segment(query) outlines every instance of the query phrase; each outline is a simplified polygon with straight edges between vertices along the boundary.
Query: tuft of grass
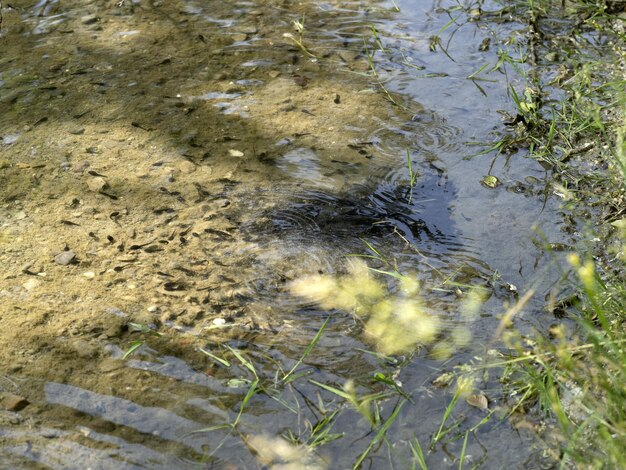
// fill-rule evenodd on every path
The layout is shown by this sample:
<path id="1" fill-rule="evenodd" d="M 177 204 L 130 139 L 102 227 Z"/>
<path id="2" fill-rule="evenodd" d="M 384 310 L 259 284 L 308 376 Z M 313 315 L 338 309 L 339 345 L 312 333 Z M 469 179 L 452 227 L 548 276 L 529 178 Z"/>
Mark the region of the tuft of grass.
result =
<path id="1" fill-rule="evenodd" d="M 353 381 L 348 381 L 342 389 L 341 389 L 309 379 L 309 382 L 321 388 L 330 392 L 339 397 L 344 399 L 360 414 L 369 422 L 372 427 L 375 427 L 377 423 L 377 416 L 375 412 L 372 408 L 372 404 L 374 404 L 379 400 L 390 397 L 392 394 L 387 391 L 379 393 L 370 394 L 362 397 L 358 397 Z"/>
<path id="2" fill-rule="evenodd" d="M 364 48 L 369 67 L 378 85 L 381 89 L 385 95 L 388 100 L 395 105 L 401 108 L 406 110 L 406 107 L 401 104 L 393 97 L 389 91 L 385 86 L 376 69 L 374 61 L 375 54 L 375 50 L 371 51 L 370 50 L 364 38 Z"/>
<path id="3" fill-rule="evenodd" d="M 513 331 L 508 333 L 508 341 L 518 354 L 506 361 L 503 377 L 505 389 L 514 400 L 510 413 L 539 413 L 544 419 L 554 417 L 561 433 L 562 446 L 560 450 L 562 465 L 566 467 L 600 469 L 626 468 L 626 356 L 626 284 L 623 277 L 599 271 L 592 260 L 583 261 L 577 254 L 571 254 L 570 260 L 575 276 L 571 281 L 581 301 L 569 307 L 571 315 L 576 315 L 578 327 L 574 334 L 567 336 L 563 327 L 552 328 L 551 338 L 538 336 L 533 340 L 525 339 Z"/>
<path id="4" fill-rule="evenodd" d="M 411 156 L 408 147 L 406 148 L 407 164 L 409 175 L 409 198 L 408 202 L 411 203 L 412 197 L 413 189 L 417 181 L 418 175 L 414 170 L 412 164 Z"/>

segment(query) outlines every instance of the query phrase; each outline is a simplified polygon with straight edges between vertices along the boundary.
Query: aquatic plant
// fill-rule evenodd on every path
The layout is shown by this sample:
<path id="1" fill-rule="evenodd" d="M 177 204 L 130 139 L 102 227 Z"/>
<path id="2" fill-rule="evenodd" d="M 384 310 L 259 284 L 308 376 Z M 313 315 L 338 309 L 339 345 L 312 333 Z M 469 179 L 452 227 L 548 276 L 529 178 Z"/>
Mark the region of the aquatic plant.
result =
<path id="1" fill-rule="evenodd" d="M 164 335 L 149 326 L 142 324 L 130 322 L 128 325 L 131 332 L 137 332 L 141 333 L 144 337 L 149 336 L 153 336 L 160 337 Z M 135 340 L 131 342 L 129 347 L 122 357 L 122 359 L 126 359 L 132 355 L 140 349 L 146 342 L 145 338 L 140 340 Z"/>
<path id="2" fill-rule="evenodd" d="M 295 20 L 291 23 L 297 35 L 297 37 L 291 32 L 283 34 L 283 37 L 289 39 L 299 47 L 305 54 L 314 59 L 318 58 L 304 45 L 303 38 L 305 30 L 305 19 L 304 14 L 300 20 Z"/>
<path id="3" fill-rule="evenodd" d="M 407 164 L 409 175 L 409 198 L 408 202 L 411 203 L 412 197 L 413 189 L 417 181 L 419 175 L 414 171 L 410 153 L 410 152 L 407 146 L 406 152 L 407 160 Z"/>

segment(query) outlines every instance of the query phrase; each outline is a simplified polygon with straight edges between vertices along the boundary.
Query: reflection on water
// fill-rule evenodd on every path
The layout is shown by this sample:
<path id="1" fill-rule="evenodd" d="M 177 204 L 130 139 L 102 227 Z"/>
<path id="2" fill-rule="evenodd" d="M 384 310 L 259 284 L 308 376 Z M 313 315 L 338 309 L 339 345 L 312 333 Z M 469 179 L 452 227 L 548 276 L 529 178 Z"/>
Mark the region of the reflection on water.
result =
<path id="1" fill-rule="evenodd" d="M 305 182 L 324 185 L 329 188 L 333 188 L 332 181 L 328 181 L 322 173 L 319 167 L 319 159 L 313 150 L 304 148 L 305 149 L 295 149 L 283 154 L 276 166 L 286 173 L 289 177 L 296 178 Z"/>
<path id="2" fill-rule="evenodd" d="M 154 372 L 166 376 L 188 383 L 210 387 L 216 387 L 215 382 L 205 375 L 197 373 L 187 364 L 183 361 L 175 357 L 164 356 L 159 358 L 159 362 L 153 362 L 134 360 L 129 360 L 126 364 L 127 367 Z"/>
<path id="3" fill-rule="evenodd" d="M 203 428 L 200 424 L 181 417 L 169 411 L 160 408 L 144 407 L 133 402 L 116 397 L 99 394 L 68 385 L 49 382 L 44 387 L 46 402 L 65 406 L 93 416 L 98 417 L 119 425 L 132 428 L 142 433 L 181 443 L 201 452 L 206 439 L 192 432 Z"/>
<path id="4" fill-rule="evenodd" d="M 110 435 L 98 433 L 86 427 L 78 427 L 76 432 L 64 432 L 49 428 L 43 428 L 33 431 L 23 431 L 17 432 L 0 430 L 0 436 L 8 442 L 17 441 L 27 441 L 23 444 L 7 445 L 0 450 L 0 454 L 4 465 L 9 465 L 13 468 L 26 468 L 37 463 L 44 465 L 48 468 L 61 470 L 90 468 L 95 469 L 114 469 L 132 470 L 149 467 L 163 470 L 175 468 L 185 468 L 179 460 L 168 454 L 158 452 L 139 444 L 134 444 Z M 86 440 L 94 445 L 84 445 L 77 442 L 78 439 Z M 96 446 L 106 445 L 107 449 L 101 449 Z"/>
<path id="5" fill-rule="evenodd" d="M 80 251 L 79 262 L 45 277 L 45 311 L 36 323 L 51 328 L 25 341 L 36 342 L 16 371 L 47 378 L 26 376 L 40 402 L 42 427 L 2 422 L 0 456 L 15 467 L 36 463 L 56 468 L 255 468 L 257 457 L 268 466 L 282 458 L 257 448 L 264 445 L 299 451 L 317 443 L 316 425 L 328 418 L 336 434 L 350 437 L 326 442 L 319 454 L 329 468 L 350 468 L 372 438 L 372 424 L 330 392 L 306 378 L 340 389 L 350 378 L 361 396 L 403 388 L 401 396 L 411 398 L 391 432 L 400 469 L 410 456 L 410 439 L 429 440 L 450 397 L 429 385 L 440 367 L 425 347 L 414 354 L 415 337 L 424 344 L 458 324 L 466 330 L 459 362 L 489 347 L 496 315 L 513 296 L 504 286 L 523 283 L 541 261 L 528 237 L 532 223 L 541 221 L 550 237 L 558 231 L 553 202 L 482 187 L 478 182 L 490 170 L 509 182 L 541 177 L 543 170 L 532 162 L 468 160 L 466 141 L 485 136 L 498 121 L 492 110 L 503 102 L 507 84 L 486 84 L 492 94 L 484 98 L 466 78 L 477 66 L 468 50 L 475 30 L 463 30 L 452 45 L 465 60 L 453 63 L 443 54 L 430 53 L 426 38 L 448 22 L 426 2 L 406 0 L 397 13 L 387 1 L 290 2 L 281 0 L 242 2 L 52 2 L 7 8 L 0 41 L 13 41 L 6 58 L 0 58 L 0 162 L 3 202 L 29 224 L 10 246 L 11 266 L 31 266 L 23 253 L 49 260 L 39 249 Z M 308 293 L 332 278 L 347 282 L 345 258 L 365 254 L 369 265 L 381 271 L 407 273 L 422 286 L 419 302 L 400 302 L 402 287 L 377 274 L 375 301 L 381 304 L 365 317 L 351 316 L 350 305 L 338 301 L 341 289 L 330 289 L 333 302 L 293 295 L 289 288 L 295 280 Z M 487 450 L 472 440 L 470 452 L 497 467 L 529 454 L 526 440 L 504 424 L 480 429 L 485 440 L 496 443 Z M 382 35 L 389 35 L 388 55 L 375 51 L 381 79 L 409 111 L 388 104 L 378 85 L 367 80 L 370 67 L 363 45 L 373 48 L 371 21 Z M 478 319 L 459 318 L 460 300 L 469 285 L 485 285 L 491 294 Z M 127 360 L 119 360 L 135 335 L 128 333 L 128 321 L 165 333 L 166 338 L 140 337 L 148 343 Z M 383 334 L 394 315 L 403 317 L 397 344 L 386 344 L 379 355 L 364 338 Z M 282 36 L 305 17 L 303 41 L 316 57 L 309 57 Z M 434 468 L 449 467 L 462 439 L 431 455 Z M 368 466 L 384 469 L 387 448 L 375 448 Z M 399 395 L 394 395 L 375 412 L 389 417 Z M 305 374 L 292 382 L 283 379 L 293 365 Z M 474 424 L 483 417 L 466 409 L 461 419 Z M 84 337 L 90 348 L 71 348 L 74 336 Z M 51 351 L 56 355 L 38 369 L 32 364 Z M 258 380 L 258 389 L 244 409 L 244 396 Z M 15 289 L 21 290 L 25 271 L 18 271 Z M 329 321 L 322 337 L 315 337 L 325 319 Z M 115 316 L 115 328 L 99 324 Z M 197 354 L 196 345 L 214 356 Z"/>

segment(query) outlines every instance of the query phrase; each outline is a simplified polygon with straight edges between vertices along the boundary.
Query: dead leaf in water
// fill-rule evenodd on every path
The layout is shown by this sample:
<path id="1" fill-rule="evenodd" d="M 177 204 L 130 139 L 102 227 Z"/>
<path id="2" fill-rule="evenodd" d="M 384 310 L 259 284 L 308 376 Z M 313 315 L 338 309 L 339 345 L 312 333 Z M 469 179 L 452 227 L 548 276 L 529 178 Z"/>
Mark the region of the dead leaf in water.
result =
<path id="1" fill-rule="evenodd" d="M 482 181 L 481 179 L 481 184 L 488 188 L 493 189 L 501 185 L 500 181 L 497 177 L 490 175 L 483 177 Z"/>
<path id="2" fill-rule="evenodd" d="M 448 386 L 452 382 L 454 378 L 454 374 L 450 372 L 445 372 L 447 373 L 443 373 L 436 378 L 431 382 L 433 386 L 440 388 L 444 388 Z"/>
<path id="3" fill-rule="evenodd" d="M 482 410 L 488 410 L 488 400 L 486 396 L 482 392 L 480 393 L 471 395 L 467 397 L 466 402 L 471 406 L 478 408 Z"/>

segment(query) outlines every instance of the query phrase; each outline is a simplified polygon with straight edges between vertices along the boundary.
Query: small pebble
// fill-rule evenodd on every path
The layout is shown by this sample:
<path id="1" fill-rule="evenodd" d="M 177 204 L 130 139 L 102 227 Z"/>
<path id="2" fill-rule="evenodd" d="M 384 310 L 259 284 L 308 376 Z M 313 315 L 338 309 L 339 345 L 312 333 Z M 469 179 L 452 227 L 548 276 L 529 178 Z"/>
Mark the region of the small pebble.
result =
<path id="1" fill-rule="evenodd" d="M 232 38 L 234 42 L 239 42 L 244 41 L 247 39 L 247 35 L 243 33 L 234 33 L 236 34 L 232 34 L 231 37 Z"/>
<path id="2" fill-rule="evenodd" d="M 73 127 L 68 130 L 69 133 L 73 135 L 81 135 L 85 132 L 85 128 L 83 127 Z"/>
<path id="3" fill-rule="evenodd" d="M 24 264 L 20 269 L 22 273 L 27 274 L 38 274 L 30 268 L 34 267 L 33 266 L 34 264 L 32 261 Z"/>
<path id="4" fill-rule="evenodd" d="M 54 257 L 54 261 L 58 264 L 63 265 L 68 265 L 74 262 L 76 258 L 76 254 L 72 251 L 71 250 L 67 251 L 64 251 L 58 254 Z"/>
<path id="5" fill-rule="evenodd" d="M 83 172 L 90 166 L 90 162 L 85 160 L 86 161 L 82 161 L 76 164 L 73 169 L 74 172 L 79 173 Z"/>
<path id="6" fill-rule="evenodd" d="M 233 157 L 243 157 L 244 155 L 244 153 L 238 150 L 232 149 L 229 150 L 229 155 Z"/>
<path id="7" fill-rule="evenodd" d="M 84 271 L 83 276 L 89 279 L 91 279 L 95 278 L 96 274 L 94 272 L 88 271 L 90 272 L 85 272 Z"/>
<path id="8" fill-rule="evenodd" d="M 103 372 L 111 372 L 125 367 L 124 361 L 114 358 L 108 358 L 103 360 L 100 364 L 99 369 Z"/>
<path id="9" fill-rule="evenodd" d="M 258 28 L 256 26 L 252 25 L 247 25 L 249 26 L 244 26 L 238 29 L 239 32 L 247 34 L 255 34 L 258 32 Z"/>
<path id="10" fill-rule="evenodd" d="M 95 23 L 98 22 L 99 18 L 95 15 L 88 15 L 81 17 L 80 22 L 85 25 L 90 25 Z"/>
<path id="11" fill-rule="evenodd" d="M 21 285 L 28 291 L 29 291 L 33 290 L 41 284 L 41 281 L 37 280 L 38 279 L 31 278 Z"/>
<path id="12" fill-rule="evenodd" d="M 195 170 L 196 172 L 196 165 L 189 161 L 185 160 L 183 160 L 177 165 L 179 170 L 183 173 L 185 174 L 189 174 L 194 172 Z"/>
<path id="13" fill-rule="evenodd" d="M 23 409 L 31 403 L 25 398 L 14 394 L 8 393 L 4 393 L 0 402 L 0 406 L 4 409 L 10 411 L 19 411 Z"/>
<path id="14" fill-rule="evenodd" d="M 61 436 L 61 431 L 60 431 L 56 429 L 48 428 L 44 428 L 40 430 L 40 435 L 45 438 L 50 439 L 56 438 Z"/>
<path id="15" fill-rule="evenodd" d="M 107 188 L 108 184 L 104 178 L 100 177 L 92 177 L 87 183 L 88 186 L 90 190 L 95 192 L 99 192 Z"/>
<path id="16" fill-rule="evenodd" d="M 18 141 L 19 135 L 20 134 L 14 134 L 12 135 L 6 135 L 3 137 L 2 138 L 2 143 L 5 145 L 9 145 L 13 144 Z"/>

